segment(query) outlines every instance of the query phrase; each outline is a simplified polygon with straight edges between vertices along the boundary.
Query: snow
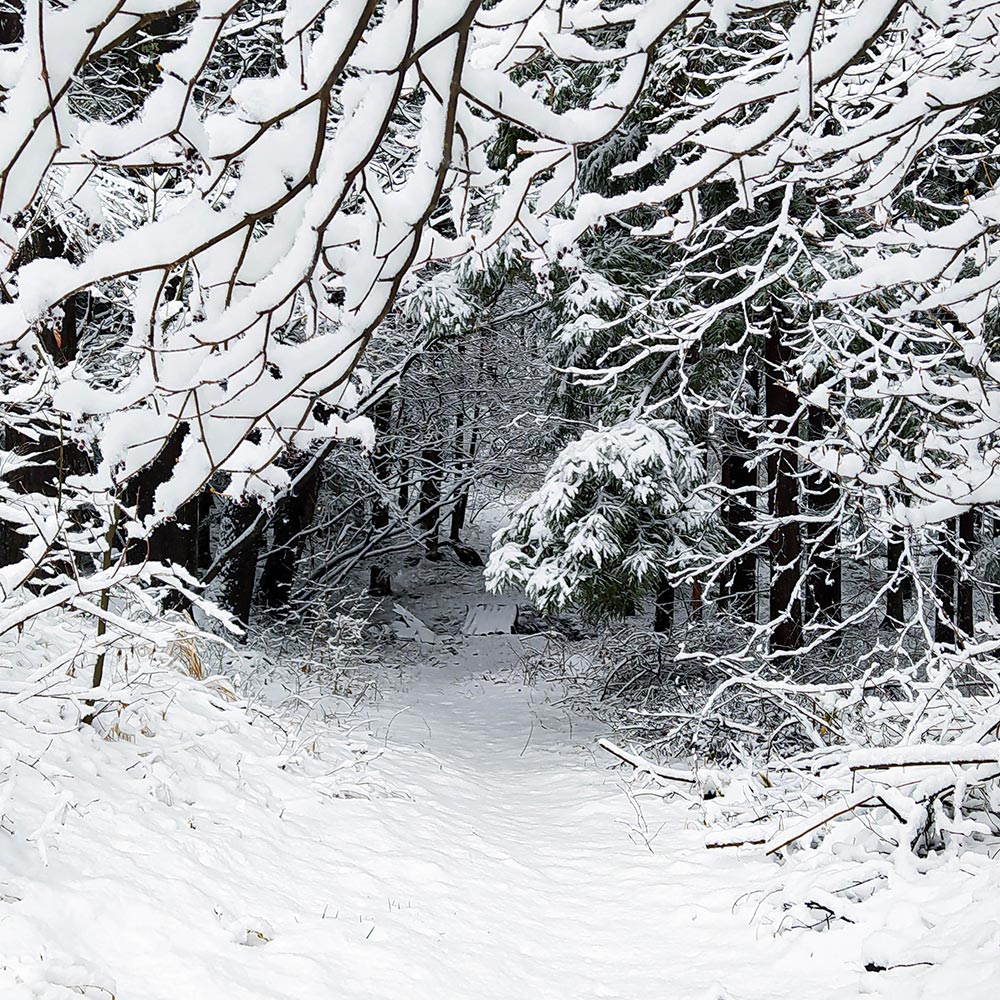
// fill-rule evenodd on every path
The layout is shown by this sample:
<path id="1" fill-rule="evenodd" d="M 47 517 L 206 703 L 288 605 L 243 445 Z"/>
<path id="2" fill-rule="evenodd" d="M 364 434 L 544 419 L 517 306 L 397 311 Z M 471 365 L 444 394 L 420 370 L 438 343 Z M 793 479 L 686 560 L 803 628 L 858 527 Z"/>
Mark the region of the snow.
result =
<path id="1" fill-rule="evenodd" d="M 526 682 L 519 657 L 541 638 L 460 635 L 458 625 L 478 576 L 449 565 L 401 577 L 405 603 L 439 632 L 438 645 L 388 644 L 379 663 L 347 676 L 304 673 L 294 660 L 245 673 L 239 702 L 221 678 L 196 679 L 156 656 L 130 666 L 130 704 L 92 728 L 61 723 L 56 701 L 5 694 L 0 717 L 0 815 L 7 835 L 0 863 L 0 995 L 16 1000 L 90 998 L 289 1000 L 333 995 L 348 1000 L 467 998 L 769 1000 L 786 997 L 945 997 L 958 982 L 968 998 L 985 997 L 1000 964 L 995 867 L 983 856 L 949 857 L 896 867 L 837 840 L 828 852 L 799 851 L 780 864 L 754 849 L 706 851 L 703 813 L 686 784 L 673 796 L 600 749 L 597 720 L 569 709 L 558 685 Z M 25 676 L 55 632 L 21 636 L 4 674 Z M 837 890 L 864 877 L 874 863 L 887 888 L 861 900 L 843 899 Z M 829 931 L 788 930 L 791 916 L 821 921 L 823 900 L 854 922 L 835 921 Z M 969 934 L 956 931 L 963 906 L 970 913 Z M 374 683 L 378 697 L 359 699 Z"/>

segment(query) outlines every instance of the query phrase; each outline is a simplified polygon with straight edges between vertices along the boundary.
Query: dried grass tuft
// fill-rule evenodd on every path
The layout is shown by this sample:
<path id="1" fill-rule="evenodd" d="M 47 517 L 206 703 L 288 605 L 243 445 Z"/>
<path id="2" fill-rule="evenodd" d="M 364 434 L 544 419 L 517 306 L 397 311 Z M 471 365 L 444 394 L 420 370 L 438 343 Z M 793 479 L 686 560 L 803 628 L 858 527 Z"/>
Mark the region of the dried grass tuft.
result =
<path id="1" fill-rule="evenodd" d="M 176 640 L 172 645 L 172 654 L 188 675 L 198 680 L 204 680 L 206 675 L 195 638 L 191 637 Z"/>

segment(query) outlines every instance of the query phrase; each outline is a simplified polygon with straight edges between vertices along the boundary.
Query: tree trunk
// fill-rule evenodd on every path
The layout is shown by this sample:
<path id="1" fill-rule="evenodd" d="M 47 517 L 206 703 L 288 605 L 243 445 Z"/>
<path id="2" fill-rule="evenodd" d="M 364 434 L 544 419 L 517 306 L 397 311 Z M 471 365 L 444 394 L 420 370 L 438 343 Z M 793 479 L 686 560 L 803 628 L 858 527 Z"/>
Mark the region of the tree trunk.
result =
<path id="1" fill-rule="evenodd" d="M 704 609 L 703 590 L 700 580 L 694 580 L 691 586 L 691 596 L 689 622 L 702 621 Z"/>
<path id="2" fill-rule="evenodd" d="M 996 622 L 1000 622 L 1000 579 L 995 579 L 992 588 L 992 601 L 993 617 Z M 992 528 L 994 545 L 1000 544 L 1000 515 L 995 515 L 992 519 Z M 994 555 L 994 561 L 998 556 Z"/>
<path id="3" fill-rule="evenodd" d="M 461 535 L 466 523 L 469 498 L 469 486 L 464 486 L 460 491 L 451 513 L 449 537 L 450 541 L 457 544 L 461 542 Z"/>
<path id="4" fill-rule="evenodd" d="M 454 544 L 461 541 L 461 534 L 465 527 L 467 517 L 471 486 L 471 471 L 477 445 L 477 429 L 474 425 L 470 433 L 468 449 L 464 445 L 464 441 L 459 438 L 459 454 L 456 464 L 456 468 L 459 476 L 464 477 L 452 512 L 449 537 Z M 460 416 L 456 421 L 460 431 L 464 421 Z"/>
<path id="5" fill-rule="evenodd" d="M 316 512 L 322 480 L 322 464 L 317 461 L 309 472 L 294 485 L 290 493 L 280 501 L 273 523 L 273 543 L 261 577 L 259 592 L 262 605 L 271 609 L 286 608 L 290 598 L 296 567 L 302 548 L 301 535 L 311 524 Z M 300 467 L 300 472 L 305 466 L 304 462 Z"/>
<path id="6" fill-rule="evenodd" d="M 957 622 L 959 634 L 970 640 L 974 632 L 974 590 L 972 574 L 972 563 L 977 545 L 977 533 L 976 526 L 977 510 L 969 509 L 958 517 L 959 538 L 961 545 L 962 559 L 959 571 L 957 594 Z"/>
<path id="7" fill-rule="evenodd" d="M 212 550 L 211 516 L 214 509 L 214 496 L 210 487 L 206 485 L 197 497 L 197 569 L 199 574 L 210 567 L 213 555 Z"/>
<path id="8" fill-rule="evenodd" d="M 656 592 L 653 630 L 658 633 L 667 633 L 672 630 L 674 617 L 674 588 L 665 577 L 661 579 Z"/>
<path id="9" fill-rule="evenodd" d="M 823 520 L 810 522 L 809 534 L 810 552 L 807 594 L 808 600 L 807 617 L 834 624 L 840 620 L 842 599 L 842 569 L 839 548 L 838 508 L 840 493 L 837 480 L 831 475 L 813 467 L 804 478 L 809 512 Z M 810 406 L 809 415 L 810 438 L 813 442 L 822 441 L 829 427 L 830 419 L 828 412 Z"/>
<path id="10" fill-rule="evenodd" d="M 934 585 L 937 604 L 937 613 L 935 629 L 935 641 L 944 644 L 954 644 L 956 639 L 955 622 L 955 599 L 956 567 L 954 548 L 958 527 L 957 520 L 952 519 L 943 526 L 943 536 L 939 553 L 936 560 Z"/>
<path id="11" fill-rule="evenodd" d="M 409 459 L 404 456 L 400 458 L 399 467 L 399 487 L 398 494 L 399 498 L 398 502 L 401 511 L 406 511 L 409 505 L 410 482 L 409 477 L 410 466 Z"/>
<path id="12" fill-rule="evenodd" d="M 739 547 L 751 538 L 755 513 L 757 471 L 752 465 L 754 443 L 752 435 L 741 426 L 735 430 L 735 448 L 722 459 L 721 483 L 725 496 L 722 514 L 724 525 Z M 756 620 L 757 588 L 757 552 L 751 551 L 737 557 L 721 585 L 720 604 L 744 620 L 752 621 Z"/>
<path id="13" fill-rule="evenodd" d="M 423 449 L 421 456 L 422 474 L 419 502 L 418 526 L 421 532 L 421 541 L 425 548 L 427 558 L 434 559 L 438 558 L 441 490 L 441 452 L 436 448 Z"/>
<path id="14" fill-rule="evenodd" d="M 883 624 L 888 628 L 900 629 L 905 622 L 905 599 L 906 589 L 903 577 L 902 564 L 905 550 L 901 530 L 896 526 L 891 526 L 887 544 L 887 577 L 889 582 L 886 594 L 886 612 Z"/>
<path id="15" fill-rule="evenodd" d="M 245 629 L 249 626 L 254 595 L 259 546 L 257 540 L 251 540 L 248 544 L 244 544 L 221 570 L 223 604 Z M 228 544 L 232 544 L 250 529 L 260 514 L 260 504 L 255 498 L 243 502 L 229 501 L 223 514 L 223 534 Z"/>
<path id="16" fill-rule="evenodd" d="M 199 568 L 199 511 L 201 502 L 198 495 L 184 502 L 176 511 L 172 517 L 153 528 L 144 541 L 133 542 L 126 547 L 126 560 L 133 564 L 149 561 L 181 567 L 193 576 L 197 577 Z M 164 483 L 168 481 L 180 456 L 188 430 L 187 425 L 182 425 L 173 430 L 157 456 L 134 476 L 126 488 L 126 503 L 135 506 L 137 517 L 141 519 L 153 514 L 155 492 Z M 176 610 L 189 610 L 190 602 L 182 595 L 176 593 L 166 599 L 167 606 Z"/>
<path id="17" fill-rule="evenodd" d="M 158 525 L 150 532 L 144 543 L 134 543 L 129 549 L 128 562 L 137 563 L 147 560 L 164 563 L 176 563 L 196 573 L 197 567 L 197 534 L 196 529 L 198 500 L 194 498 L 181 505 L 173 518 Z M 164 483 L 168 481 L 180 456 L 188 430 L 187 425 L 181 425 L 172 431 L 157 455 L 131 479 L 126 489 L 126 502 L 135 506 L 138 519 L 143 519 L 153 514 L 155 492 Z"/>
<path id="18" fill-rule="evenodd" d="M 793 441 L 798 437 L 798 398 L 787 388 L 788 366 L 792 354 L 789 342 L 791 322 L 782 304 L 773 296 L 769 302 L 770 314 L 765 347 L 765 402 L 768 430 L 777 440 L 776 451 L 769 457 L 770 499 L 771 512 L 776 522 L 771 539 L 771 588 L 769 600 L 769 614 L 772 625 L 771 646 L 773 650 L 788 651 L 799 647 L 802 636 L 802 602 L 798 592 L 801 574 L 802 548 L 799 513 L 798 463 Z"/>
<path id="19" fill-rule="evenodd" d="M 375 447 L 372 454 L 371 465 L 374 476 L 382 489 L 388 490 L 388 484 L 391 458 L 387 437 L 392 417 L 392 400 L 387 394 L 375 404 L 373 415 L 373 421 L 375 433 Z M 383 597 L 392 595 L 391 574 L 385 567 L 374 563 L 370 568 L 369 593 L 373 596 Z M 389 506 L 381 496 L 376 496 L 372 504 L 370 523 L 373 535 L 377 536 L 388 527 L 390 520 Z"/>

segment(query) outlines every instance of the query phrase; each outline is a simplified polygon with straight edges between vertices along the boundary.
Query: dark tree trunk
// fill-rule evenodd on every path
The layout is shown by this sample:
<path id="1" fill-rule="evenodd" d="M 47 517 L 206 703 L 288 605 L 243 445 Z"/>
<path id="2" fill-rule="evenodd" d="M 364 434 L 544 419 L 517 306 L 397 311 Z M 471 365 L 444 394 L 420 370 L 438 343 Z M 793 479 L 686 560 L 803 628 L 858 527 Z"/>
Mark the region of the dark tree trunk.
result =
<path id="1" fill-rule="evenodd" d="M 461 535 L 466 523 L 469 498 L 469 487 L 465 486 L 460 491 L 451 514 L 449 537 L 450 541 L 457 544 L 461 542 Z"/>
<path id="2" fill-rule="evenodd" d="M 322 478 L 322 464 L 316 461 L 311 470 L 294 485 L 291 492 L 280 501 L 273 523 L 273 544 L 261 577 L 259 592 L 262 605 L 272 609 L 285 608 L 289 601 L 297 563 L 301 552 L 302 542 L 301 535 L 312 523 L 317 508 Z"/>
<path id="3" fill-rule="evenodd" d="M 899 629 L 905 621 L 905 608 L 906 582 L 903 577 L 904 544 L 901 530 L 894 525 L 890 530 L 887 545 L 887 575 L 889 583 L 886 595 L 886 612 L 884 622 L 885 627 Z"/>
<path id="4" fill-rule="evenodd" d="M 220 571 L 222 582 L 221 588 L 223 604 L 244 628 L 249 626 L 255 588 L 260 536 L 263 523 L 256 536 L 240 547 Z M 231 545 L 251 529 L 261 512 L 260 505 L 256 499 L 249 499 L 244 502 L 229 501 L 222 516 L 224 536 Z"/>
<path id="5" fill-rule="evenodd" d="M 23 492 L 37 492 L 53 495 L 53 483 L 63 479 L 62 473 L 81 471 L 81 455 L 70 443 L 52 435 L 43 435 L 37 440 L 21 435 L 10 429 L 8 446 L 36 457 L 36 464 L 11 477 L 9 481 L 22 483 Z M 61 367 L 77 359 L 78 335 L 76 297 L 71 297 L 63 303 L 63 314 L 59 319 L 45 325 L 40 332 L 39 340 L 56 365 Z"/>
<path id="6" fill-rule="evenodd" d="M 704 610 L 703 589 L 700 581 L 694 580 L 691 586 L 691 596 L 689 622 L 702 621 Z"/>
<path id="7" fill-rule="evenodd" d="M 409 505 L 410 482 L 409 478 L 410 464 L 408 459 L 405 456 L 400 458 L 399 465 L 399 487 L 398 491 L 399 501 L 399 506 L 401 511 L 406 511 Z"/>
<path id="8" fill-rule="evenodd" d="M 390 396 L 385 396 L 376 403 L 373 414 L 373 421 L 375 432 L 375 447 L 372 454 L 371 463 L 373 473 L 380 487 L 387 491 L 390 469 L 391 455 L 389 450 L 387 437 L 392 415 L 392 402 Z M 392 595 L 391 574 L 386 568 L 378 564 L 373 564 L 370 568 L 369 593 L 374 596 L 382 597 Z M 388 505 L 381 496 L 376 496 L 372 504 L 370 523 L 373 535 L 376 537 L 388 527 L 390 522 L 390 513 Z"/>
<path id="9" fill-rule="evenodd" d="M 477 428 L 473 426 L 469 439 L 469 444 L 466 449 L 462 435 L 458 439 L 458 448 L 459 452 L 456 467 L 459 476 L 463 477 L 456 501 L 452 511 L 449 536 L 453 543 L 459 543 L 466 523 L 470 496 L 471 483 L 470 478 L 477 445 Z M 464 420 L 460 415 L 457 419 L 457 429 L 460 435 L 463 428 Z"/>
<path id="10" fill-rule="evenodd" d="M 132 564 L 148 561 L 181 567 L 193 576 L 197 577 L 199 568 L 198 548 L 200 498 L 196 496 L 182 504 L 171 518 L 155 526 L 144 541 L 133 542 L 127 547 L 126 558 Z M 164 483 L 169 480 L 179 459 L 188 430 L 187 424 L 173 429 L 157 456 L 134 476 L 126 488 L 126 503 L 135 506 L 138 519 L 143 519 L 153 513 L 155 492 Z M 179 593 L 167 598 L 168 606 L 177 610 L 187 610 L 191 603 Z"/>
<path id="11" fill-rule="evenodd" d="M 658 633 L 667 633 L 672 630 L 674 617 L 674 588 L 665 578 L 661 578 L 656 592 L 653 630 Z"/>
<path id="12" fill-rule="evenodd" d="M 957 623 L 959 633 L 966 638 L 972 638 L 974 630 L 974 590 L 972 574 L 972 563 L 977 546 L 977 532 L 976 527 L 977 511 L 969 509 L 958 518 L 959 539 L 961 544 L 962 560 L 959 572 L 957 594 Z"/>
<path id="13" fill-rule="evenodd" d="M 1000 622 L 1000 579 L 994 579 L 992 587 L 992 601 L 993 617 L 996 622 Z M 1000 515 L 995 515 L 992 519 L 992 528 L 994 545 L 1000 544 Z M 995 562 L 998 556 L 993 556 Z M 994 572 L 998 572 L 995 568 Z"/>
<path id="14" fill-rule="evenodd" d="M 956 563 L 954 555 L 954 547 L 958 526 L 956 520 L 951 520 L 944 526 L 940 549 L 936 561 L 934 587 L 938 607 L 935 629 L 935 638 L 937 642 L 945 644 L 954 644 L 956 639 L 955 624 L 955 608 Z"/>
<path id="15" fill-rule="evenodd" d="M 721 483 L 726 495 L 722 512 L 724 524 L 738 546 L 744 544 L 751 538 L 755 516 L 757 472 L 752 463 L 754 444 L 753 436 L 743 428 L 737 428 L 735 434 L 735 447 L 722 460 Z M 757 554 L 751 550 L 736 559 L 721 586 L 720 604 L 745 620 L 752 621 L 756 620 Z"/>
<path id="16" fill-rule="evenodd" d="M 211 517 L 214 507 L 214 500 L 213 493 L 210 487 L 206 485 L 197 497 L 197 567 L 199 574 L 210 567 L 213 557 L 212 548 Z"/>
<path id="17" fill-rule="evenodd" d="M 780 442 L 769 460 L 769 476 L 771 483 L 771 511 L 776 523 L 771 539 L 771 587 L 769 599 L 770 622 L 774 623 L 771 639 L 772 650 L 788 651 L 799 647 L 802 636 L 802 601 L 797 592 L 801 575 L 802 548 L 799 513 L 798 463 L 793 441 L 798 437 L 798 398 L 787 388 L 788 366 L 791 359 L 790 320 L 782 304 L 772 296 L 765 349 L 765 402 L 768 430 Z"/>
<path id="18" fill-rule="evenodd" d="M 837 515 L 840 492 L 836 479 L 830 474 L 812 468 L 805 478 L 809 512 L 823 520 L 810 522 L 809 535 L 810 556 L 808 560 L 810 567 L 807 592 L 808 602 L 807 617 L 829 623 L 839 622 L 841 615 L 842 593 L 842 569 L 839 548 L 839 526 Z M 810 437 L 814 441 L 822 440 L 829 426 L 829 413 L 811 406 L 809 414 Z"/>
<path id="19" fill-rule="evenodd" d="M 461 538 L 461 532 L 464 527 L 468 497 L 467 488 L 463 487 L 461 480 L 465 466 L 464 427 L 465 420 L 463 411 L 458 411 L 455 417 L 455 433 L 454 442 L 455 446 L 454 463 L 455 473 L 459 480 L 455 501 L 452 507 L 450 520 L 449 539 L 453 542 L 459 542 Z"/>
<path id="20" fill-rule="evenodd" d="M 422 475 L 419 502 L 418 526 L 421 532 L 421 540 L 428 558 L 433 559 L 438 557 L 441 489 L 441 452 L 435 448 L 423 449 L 421 457 Z"/>

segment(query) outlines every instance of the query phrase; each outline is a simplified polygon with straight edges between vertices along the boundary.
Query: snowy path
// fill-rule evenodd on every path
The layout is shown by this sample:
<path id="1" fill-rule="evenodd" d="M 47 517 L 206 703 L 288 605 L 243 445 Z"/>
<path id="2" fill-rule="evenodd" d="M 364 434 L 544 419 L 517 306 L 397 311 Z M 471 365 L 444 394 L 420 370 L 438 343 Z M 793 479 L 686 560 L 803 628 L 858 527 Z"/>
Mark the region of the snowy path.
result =
<path id="1" fill-rule="evenodd" d="M 49 849 L 45 868 L 29 844 L 0 864 L 0 891 L 16 902 L 0 906 L 0 996 L 70 1000 L 81 984 L 99 983 L 121 1000 L 494 1000 L 695 1000 L 856 997 L 860 978 L 850 931 L 775 938 L 750 927 L 750 908 L 732 909 L 736 898 L 775 877 L 773 864 L 705 850 L 687 811 L 651 796 L 641 801 L 653 852 L 644 844 L 640 822 L 616 772 L 589 752 L 593 734 L 546 700 L 545 691 L 497 679 L 515 657 L 509 638 L 470 639 L 455 655 L 442 654 L 407 676 L 353 739 L 375 760 L 360 769 L 394 791 L 394 796 L 368 799 L 326 796 L 275 753 L 255 756 L 246 730 L 170 707 L 165 719 L 196 740 L 155 754 L 143 777 L 137 768 L 74 776 L 77 805 Z M 101 747 L 125 761 L 137 751 L 126 742 Z M 68 746 L 65 767 L 84 757 Z"/>
<path id="2" fill-rule="evenodd" d="M 359 824 L 349 853 L 366 858 L 365 869 L 379 872 L 384 892 L 399 908 L 371 914 L 370 959 L 357 980 L 365 996 L 465 998 L 627 998 L 822 997 L 838 977 L 837 960 L 803 970 L 803 951 L 769 939 L 757 940 L 746 915 L 732 916 L 737 884 L 748 883 L 748 866 L 718 855 L 707 856 L 698 831 L 685 829 L 685 813 L 645 798 L 640 821 L 615 774 L 588 752 L 592 734 L 545 701 L 543 692 L 470 675 L 467 656 L 424 669 L 408 691 L 410 709 L 392 721 L 383 769 L 407 784 L 413 799 L 375 817 L 367 804 L 359 807 L 380 829 L 380 843 L 372 843 L 369 823 Z M 509 658 L 510 639 L 479 640 L 482 666 Z M 814 976 L 817 993 L 803 992 L 807 979 Z"/>

